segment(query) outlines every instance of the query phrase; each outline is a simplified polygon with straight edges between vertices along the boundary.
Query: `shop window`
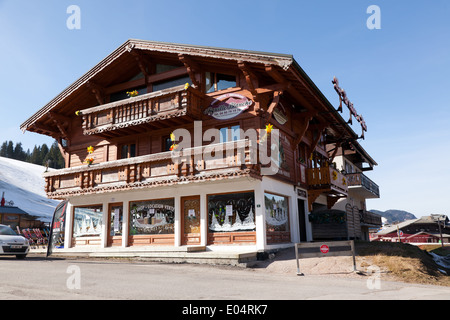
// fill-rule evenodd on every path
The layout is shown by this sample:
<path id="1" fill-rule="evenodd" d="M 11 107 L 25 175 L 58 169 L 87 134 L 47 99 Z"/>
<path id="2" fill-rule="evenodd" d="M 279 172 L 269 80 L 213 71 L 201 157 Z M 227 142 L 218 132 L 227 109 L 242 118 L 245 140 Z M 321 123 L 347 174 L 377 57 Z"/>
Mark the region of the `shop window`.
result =
<path id="1" fill-rule="evenodd" d="M 288 197 L 265 192 L 264 196 L 265 206 L 266 234 L 268 239 L 267 243 L 280 242 L 285 242 L 290 240 L 289 231 L 289 212 Z"/>
<path id="2" fill-rule="evenodd" d="M 237 193 L 213 195 L 208 195 L 207 199 L 208 203 L 208 222 L 209 232 L 228 232 L 251 231 L 255 230 L 254 214 L 255 210 L 254 203 L 254 192 L 245 192 L 243 193 Z"/>
<path id="3" fill-rule="evenodd" d="M 131 158 L 136 156 L 136 144 L 125 144 L 120 147 L 120 154 L 119 158 L 122 159 Z"/>
<path id="4" fill-rule="evenodd" d="M 130 235 L 151 234 L 174 234 L 174 218 L 175 214 L 174 203 L 174 198 L 166 199 L 130 202 Z"/>
<path id="5" fill-rule="evenodd" d="M 153 92 L 174 87 L 181 85 L 185 85 L 187 83 L 192 84 L 192 82 L 189 76 L 185 76 L 183 77 L 177 78 L 163 81 L 159 82 L 153 84 Z"/>
<path id="6" fill-rule="evenodd" d="M 86 236 L 100 236 L 102 231 L 103 219 L 102 205 L 97 206 L 81 207 L 75 207 L 74 210 L 73 236 L 74 238 Z"/>
<path id="7" fill-rule="evenodd" d="M 227 75 L 218 73 L 206 72 L 205 74 L 205 78 L 206 92 L 209 93 L 222 90 L 233 87 L 236 87 L 236 76 L 232 75 Z"/>
<path id="8" fill-rule="evenodd" d="M 238 125 L 233 125 L 235 126 L 231 126 L 223 127 L 219 129 L 220 135 L 220 143 L 240 140 L 240 126 Z"/>

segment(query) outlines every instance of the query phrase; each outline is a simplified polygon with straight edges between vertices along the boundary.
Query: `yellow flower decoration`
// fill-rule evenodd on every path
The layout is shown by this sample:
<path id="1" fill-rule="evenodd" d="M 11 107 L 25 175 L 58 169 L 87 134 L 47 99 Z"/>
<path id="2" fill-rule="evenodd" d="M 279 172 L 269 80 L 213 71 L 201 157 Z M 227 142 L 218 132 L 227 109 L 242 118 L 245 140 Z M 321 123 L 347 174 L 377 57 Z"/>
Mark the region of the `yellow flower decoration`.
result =
<path id="1" fill-rule="evenodd" d="M 91 154 L 94 152 L 94 148 L 91 146 L 90 145 L 87 149 L 88 153 Z"/>
<path id="2" fill-rule="evenodd" d="M 136 90 L 132 90 L 134 91 L 126 92 L 126 94 L 130 97 L 134 97 L 138 95 L 138 91 Z"/>
<path id="3" fill-rule="evenodd" d="M 175 141 L 175 136 L 173 132 L 170 134 L 170 139 L 171 141 Z"/>
<path id="4" fill-rule="evenodd" d="M 270 134 L 273 128 L 273 124 L 272 126 L 270 123 L 266 125 L 266 129 L 265 129 L 268 134 Z"/>
<path id="5" fill-rule="evenodd" d="M 337 180 L 338 176 L 337 172 L 335 171 L 333 171 L 332 174 L 332 178 L 333 180 Z"/>
<path id="6" fill-rule="evenodd" d="M 346 185 L 346 179 L 344 178 L 342 178 L 342 181 L 343 185 Z"/>
<path id="7" fill-rule="evenodd" d="M 75 113 L 77 117 L 78 116 L 81 115 L 81 111 L 79 110 L 78 109 Z"/>
<path id="8" fill-rule="evenodd" d="M 190 84 L 188 83 L 186 83 L 184 87 L 185 90 L 189 88 Z"/>

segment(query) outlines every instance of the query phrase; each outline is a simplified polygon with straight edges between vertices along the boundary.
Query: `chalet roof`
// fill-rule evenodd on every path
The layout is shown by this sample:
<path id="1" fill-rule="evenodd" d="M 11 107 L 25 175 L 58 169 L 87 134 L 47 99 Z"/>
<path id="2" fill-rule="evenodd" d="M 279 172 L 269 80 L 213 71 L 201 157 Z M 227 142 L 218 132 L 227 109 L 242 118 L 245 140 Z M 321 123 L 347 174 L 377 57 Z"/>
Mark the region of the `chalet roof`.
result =
<path id="1" fill-rule="evenodd" d="M 384 229 L 381 230 L 376 234 L 381 235 L 385 235 L 393 232 L 397 232 L 397 226 L 399 230 L 410 225 L 415 224 L 436 224 L 437 220 L 435 215 L 430 215 L 432 216 L 423 216 L 419 218 L 415 219 L 407 220 L 398 224 L 390 226 Z M 441 215 L 441 217 L 446 217 L 445 215 Z M 441 218 L 441 222 L 445 221 Z"/>
<path id="2" fill-rule="evenodd" d="M 417 236 L 422 234 L 427 235 L 434 236 L 432 237 L 440 238 L 440 233 L 432 233 L 424 231 L 420 231 L 420 232 L 413 234 L 405 238 L 409 239 Z M 443 233 L 442 236 L 444 238 L 450 238 L 450 235 L 448 234 Z"/>
<path id="3" fill-rule="evenodd" d="M 412 220 L 407 220 L 402 222 L 395 225 L 393 225 L 381 230 L 376 234 L 379 235 L 384 235 L 389 234 L 393 232 L 397 232 L 397 228 L 400 229 L 401 229 L 412 224 L 416 222 L 421 219 L 410 219 Z"/>
<path id="4" fill-rule="evenodd" d="M 27 215 L 28 213 L 19 208 L 15 206 L 0 206 L 0 214 L 12 214 Z"/>
<path id="5" fill-rule="evenodd" d="M 184 55 L 194 60 L 200 58 L 202 63 L 209 63 L 213 64 L 219 61 L 236 66 L 238 62 L 250 65 L 253 71 L 266 74 L 267 68 L 273 68 L 273 74 L 277 77 L 281 74 L 281 80 L 291 85 L 291 91 L 295 91 L 296 97 L 303 103 L 318 109 L 320 116 L 326 119 L 338 131 L 340 136 L 355 142 L 358 136 L 331 104 L 291 55 L 285 54 L 235 49 L 220 48 L 214 47 L 130 39 L 124 43 L 54 98 L 23 123 L 20 127 L 22 131 L 32 131 L 49 135 L 48 125 L 52 123 L 52 117 L 71 117 L 80 105 L 86 104 L 87 99 L 95 99 L 88 93 L 92 91 L 92 87 L 98 85 L 109 86 L 120 77 L 133 76 L 132 72 L 140 71 L 135 56 L 143 53 L 163 59 L 170 57 L 179 61 L 183 65 L 178 58 Z"/>

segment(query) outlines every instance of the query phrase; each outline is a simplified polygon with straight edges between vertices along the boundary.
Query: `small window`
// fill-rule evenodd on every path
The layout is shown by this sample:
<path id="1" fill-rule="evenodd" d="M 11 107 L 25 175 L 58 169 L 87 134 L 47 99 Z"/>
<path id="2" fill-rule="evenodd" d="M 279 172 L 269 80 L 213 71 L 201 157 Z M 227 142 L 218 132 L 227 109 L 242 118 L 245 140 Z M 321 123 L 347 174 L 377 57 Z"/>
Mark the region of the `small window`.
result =
<path id="1" fill-rule="evenodd" d="M 163 138 L 162 145 L 163 143 L 162 147 L 162 150 L 163 152 L 168 151 L 172 151 L 170 150 L 171 146 L 175 143 L 170 139 L 170 136 L 164 136 Z"/>
<path id="2" fill-rule="evenodd" d="M 147 86 L 143 86 L 136 88 L 132 88 L 128 90 L 125 90 L 113 93 L 110 94 L 110 102 L 118 101 L 121 100 L 129 98 L 127 92 L 130 91 L 136 90 L 138 93 L 138 95 L 142 95 L 147 93 Z"/>
<path id="3" fill-rule="evenodd" d="M 238 125 L 233 125 L 235 126 L 230 126 L 224 127 L 219 129 L 220 133 L 220 141 L 221 143 L 225 142 L 234 141 L 240 140 L 240 126 Z"/>
<path id="4" fill-rule="evenodd" d="M 179 66 L 175 66 L 162 64 L 156 64 L 155 73 L 157 74 L 169 71 L 174 69 L 179 68 Z"/>
<path id="5" fill-rule="evenodd" d="M 236 77 L 233 75 L 228 75 L 217 73 L 206 72 L 205 76 L 206 92 L 209 93 L 233 87 L 236 87 Z"/>
<path id="6" fill-rule="evenodd" d="M 136 156 L 136 145 L 134 144 L 125 144 L 120 147 L 120 159 L 122 159 L 131 158 Z"/>
<path id="7" fill-rule="evenodd" d="M 192 84 L 192 82 L 189 76 L 185 76 L 183 77 L 177 78 L 163 81 L 159 82 L 153 84 L 153 91 L 157 91 L 186 84 L 187 83 Z"/>

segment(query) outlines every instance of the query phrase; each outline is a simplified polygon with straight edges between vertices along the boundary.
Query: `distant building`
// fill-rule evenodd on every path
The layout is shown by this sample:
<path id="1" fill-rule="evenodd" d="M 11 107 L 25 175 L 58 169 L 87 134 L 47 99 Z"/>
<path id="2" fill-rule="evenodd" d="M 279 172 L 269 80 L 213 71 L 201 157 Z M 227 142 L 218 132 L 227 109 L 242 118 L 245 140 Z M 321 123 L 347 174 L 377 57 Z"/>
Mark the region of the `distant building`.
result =
<path id="1" fill-rule="evenodd" d="M 420 218 L 405 221 L 395 225 L 392 225 L 376 233 L 373 240 L 378 241 L 386 241 L 412 243 L 439 243 L 441 240 L 441 232 L 442 234 L 442 239 L 444 243 L 450 243 L 450 227 L 449 218 L 445 215 L 431 215 L 429 216 L 424 216 Z"/>
<path id="2" fill-rule="evenodd" d="M 0 224 L 8 225 L 15 230 L 18 225 L 21 228 L 33 228 L 40 227 L 43 223 L 23 210 L 16 206 L 11 205 L 7 205 L 4 196 L 4 192 L 0 204 Z"/>

